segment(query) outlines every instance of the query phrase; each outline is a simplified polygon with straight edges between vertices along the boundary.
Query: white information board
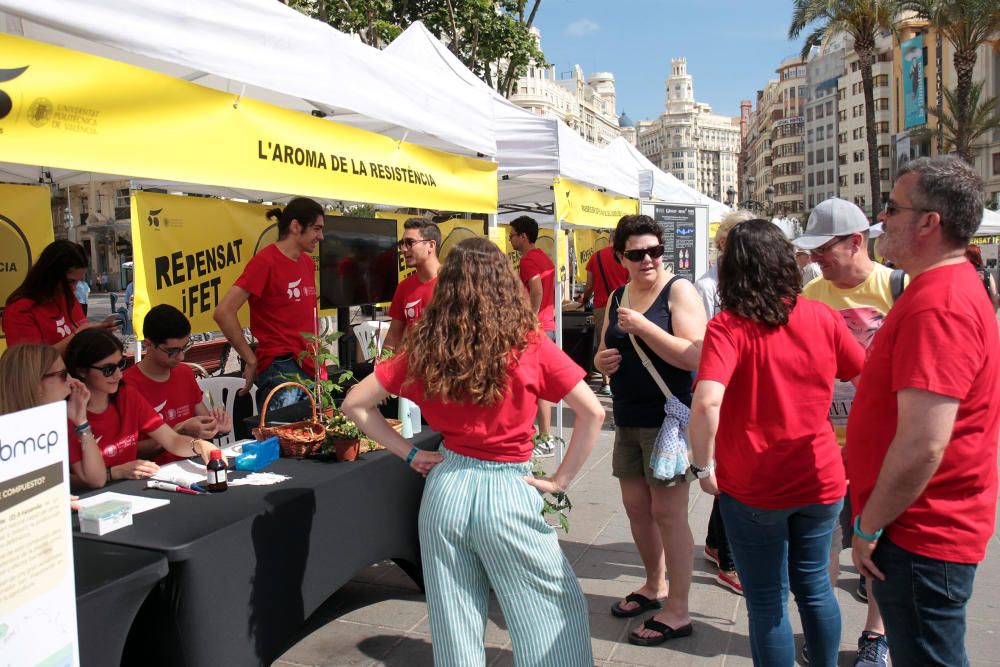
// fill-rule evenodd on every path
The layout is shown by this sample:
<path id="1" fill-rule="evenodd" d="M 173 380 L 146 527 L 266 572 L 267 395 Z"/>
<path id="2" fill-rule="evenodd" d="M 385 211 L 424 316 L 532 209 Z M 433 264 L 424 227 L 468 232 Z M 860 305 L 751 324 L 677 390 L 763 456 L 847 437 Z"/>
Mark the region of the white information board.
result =
<path id="1" fill-rule="evenodd" d="M 66 403 L 59 402 L 0 417 L 0 665 L 66 667 L 79 665 L 70 510 Z"/>

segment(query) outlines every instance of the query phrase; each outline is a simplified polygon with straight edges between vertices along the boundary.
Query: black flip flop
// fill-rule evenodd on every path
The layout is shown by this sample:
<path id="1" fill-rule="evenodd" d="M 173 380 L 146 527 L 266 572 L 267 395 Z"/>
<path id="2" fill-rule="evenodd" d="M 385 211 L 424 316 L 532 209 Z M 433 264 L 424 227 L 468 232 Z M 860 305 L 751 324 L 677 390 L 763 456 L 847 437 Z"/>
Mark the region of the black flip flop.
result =
<path id="1" fill-rule="evenodd" d="M 627 610 L 622 608 L 621 602 L 616 602 L 611 608 L 611 612 L 613 616 L 621 618 L 628 618 L 636 616 L 650 610 L 662 609 L 662 600 L 658 599 L 651 599 L 641 594 L 633 592 L 624 598 L 626 603 L 630 602 L 638 604 L 637 606 Z"/>
<path id="2" fill-rule="evenodd" d="M 690 636 L 693 631 L 693 627 L 691 623 L 676 629 L 670 627 L 651 618 L 644 621 L 643 628 L 660 633 L 660 636 L 647 638 L 638 636 L 633 633 L 629 633 L 628 640 L 630 644 L 641 646 L 655 646 L 663 643 L 671 639 Z"/>

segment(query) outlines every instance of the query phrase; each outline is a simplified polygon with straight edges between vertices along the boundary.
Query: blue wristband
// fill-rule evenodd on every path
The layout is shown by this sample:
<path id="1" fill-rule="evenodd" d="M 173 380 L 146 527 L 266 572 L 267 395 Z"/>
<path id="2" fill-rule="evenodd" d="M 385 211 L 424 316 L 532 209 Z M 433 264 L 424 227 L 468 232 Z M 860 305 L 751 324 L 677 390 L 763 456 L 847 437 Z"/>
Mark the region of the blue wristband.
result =
<path id="1" fill-rule="evenodd" d="M 405 460 L 407 465 L 410 465 L 415 457 L 419 450 L 415 445 L 411 450 L 407 456 Z"/>
<path id="2" fill-rule="evenodd" d="M 873 542 L 879 539 L 883 533 L 884 528 L 880 528 L 872 534 L 867 534 L 862 531 L 860 525 L 860 514 L 855 517 L 853 528 L 854 534 L 866 541 Z"/>
<path id="3" fill-rule="evenodd" d="M 91 428 L 89 421 L 86 421 L 78 426 L 74 426 L 74 430 L 77 435 L 80 435 Z"/>

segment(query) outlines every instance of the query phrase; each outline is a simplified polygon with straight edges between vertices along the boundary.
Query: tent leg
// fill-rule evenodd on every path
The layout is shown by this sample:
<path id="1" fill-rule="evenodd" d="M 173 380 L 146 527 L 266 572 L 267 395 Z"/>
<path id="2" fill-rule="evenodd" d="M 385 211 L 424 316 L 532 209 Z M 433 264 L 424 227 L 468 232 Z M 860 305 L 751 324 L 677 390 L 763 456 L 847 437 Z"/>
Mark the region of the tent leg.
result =
<path id="1" fill-rule="evenodd" d="M 554 239 L 556 274 L 554 284 L 556 339 L 557 347 L 563 348 L 561 282 L 559 271 L 559 252 L 562 230 L 560 217 L 554 200 L 553 204 L 554 218 Z M 560 465 L 564 457 L 564 446 L 562 442 L 564 435 L 564 429 L 563 412 L 564 404 L 561 400 L 555 407 L 556 411 L 556 434 L 560 441 L 557 455 Z"/>

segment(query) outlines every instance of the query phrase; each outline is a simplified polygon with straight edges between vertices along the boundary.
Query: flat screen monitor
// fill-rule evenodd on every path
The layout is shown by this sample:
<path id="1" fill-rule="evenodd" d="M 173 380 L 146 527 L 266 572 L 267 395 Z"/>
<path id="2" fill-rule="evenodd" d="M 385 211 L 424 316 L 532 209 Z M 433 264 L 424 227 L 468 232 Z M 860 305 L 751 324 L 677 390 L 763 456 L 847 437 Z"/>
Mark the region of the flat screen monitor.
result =
<path id="1" fill-rule="evenodd" d="M 325 219 L 324 238 L 320 245 L 320 308 L 343 308 L 391 301 L 397 284 L 398 264 L 396 221 L 327 215 Z"/>

